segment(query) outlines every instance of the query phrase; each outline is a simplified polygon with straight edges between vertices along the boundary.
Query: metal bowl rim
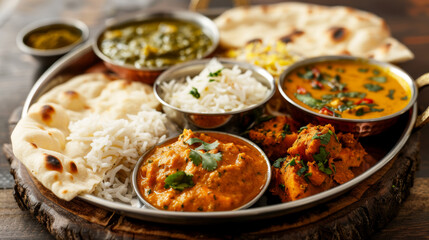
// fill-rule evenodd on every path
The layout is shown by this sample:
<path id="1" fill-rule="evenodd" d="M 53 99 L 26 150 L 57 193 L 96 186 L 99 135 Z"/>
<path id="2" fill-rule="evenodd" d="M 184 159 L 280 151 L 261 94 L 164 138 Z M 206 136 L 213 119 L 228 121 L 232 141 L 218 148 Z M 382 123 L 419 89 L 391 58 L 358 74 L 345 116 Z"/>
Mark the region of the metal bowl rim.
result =
<path id="1" fill-rule="evenodd" d="M 250 140 L 234 134 L 223 132 L 218 131 L 202 130 L 192 131 L 195 133 L 208 133 L 208 134 L 212 133 L 224 135 L 238 139 L 248 144 L 252 147 L 256 149 L 261 154 L 265 161 L 267 168 L 267 173 L 265 182 L 263 186 L 255 197 L 248 202 L 238 208 L 227 211 L 222 211 L 225 212 L 234 211 L 244 209 L 249 207 L 253 205 L 266 191 L 271 181 L 272 172 L 271 169 L 271 164 L 268 158 L 262 149 Z M 141 203 L 150 208 L 159 211 L 164 211 L 156 208 L 142 197 L 140 190 L 138 186 L 137 179 L 138 173 L 141 166 L 146 155 L 152 151 L 153 149 L 166 143 L 174 139 L 176 139 L 181 135 L 175 135 L 177 136 L 172 136 L 157 144 L 142 154 L 135 166 L 132 173 L 132 183 L 133 189 L 136 193 L 138 198 Z"/>
<path id="2" fill-rule="evenodd" d="M 278 82 L 278 87 L 279 91 L 285 100 L 300 110 L 308 114 L 313 115 L 320 118 L 327 119 L 335 121 L 343 122 L 356 123 L 364 123 L 379 122 L 396 118 L 408 111 L 414 104 L 416 102 L 418 94 L 418 89 L 413 78 L 409 74 L 399 67 L 392 64 L 371 59 L 367 59 L 358 57 L 338 55 L 338 56 L 332 55 L 334 56 L 323 56 L 310 58 L 298 61 L 289 66 L 281 75 Z M 340 118 L 326 115 L 312 111 L 300 105 L 291 99 L 284 91 L 283 87 L 287 75 L 297 68 L 316 63 L 323 62 L 338 61 L 342 60 L 363 62 L 383 68 L 387 68 L 390 70 L 394 69 L 394 70 L 399 72 L 404 76 L 396 76 L 403 79 L 407 84 L 410 89 L 411 93 L 411 97 L 408 103 L 405 107 L 398 111 L 389 115 L 381 117 L 376 118 L 362 119 L 358 119 Z"/>
<path id="3" fill-rule="evenodd" d="M 83 22 L 77 19 L 69 18 L 47 18 L 32 23 L 26 26 L 18 32 L 16 39 L 16 43 L 19 49 L 24 52 L 35 56 L 46 57 L 56 56 L 64 54 L 68 52 L 75 47 L 85 41 L 89 38 L 89 29 L 87 25 Z M 54 49 L 50 49 L 44 50 L 33 48 L 24 43 L 25 37 L 31 32 L 40 28 L 45 27 L 58 24 L 63 24 L 77 29 L 81 31 L 81 38 L 77 41 L 67 46 L 59 48 Z"/>
<path id="4" fill-rule="evenodd" d="M 257 104 L 252 105 L 242 109 L 226 112 L 197 112 L 186 110 L 181 109 L 170 104 L 165 101 L 160 95 L 157 88 L 160 88 L 161 82 L 166 82 L 173 80 L 169 75 L 180 69 L 199 65 L 202 67 L 200 73 L 204 66 L 213 59 L 205 59 L 195 60 L 184 63 L 178 64 L 170 68 L 161 74 L 156 80 L 153 85 L 153 91 L 155 96 L 162 105 L 170 108 L 182 113 L 207 116 L 230 115 L 237 114 L 249 111 L 257 108 L 263 105 L 269 101 L 274 95 L 276 91 L 276 87 L 275 80 L 269 72 L 262 68 L 248 63 L 222 58 L 216 58 L 222 64 L 237 65 L 241 68 L 247 70 L 251 70 L 251 71 L 259 74 L 263 77 L 269 82 L 270 86 L 269 93 L 264 100 Z M 256 80 L 260 82 L 257 78 Z"/>
<path id="5" fill-rule="evenodd" d="M 100 50 L 99 45 L 99 40 L 104 32 L 109 29 L 114 27 L 129 24 L 135 22 L 142 22 L 147 21 L 153 19 L 157 19 L 162 18 L 176 20 L 183 20 L 189 22 L 197 23 L 203 30 L 205 30 L 204 26 L 211 32 L 213 33 L 213 38 L 209 37 L 213 43 L 206 52 L 201 58 L 205 58 L 214 52 L 218 45 L 220 40 L 219 35 L 219 31 L 217 27 L 213 21 L 205 16 L 198 13 L 184 10 L 177 11 L 165 10 L 152 12 L 146 11 L 130 16 L 113 19 L 103 27 L 103 29 L 99 30 L 95 36 L 92 46 L 93 50 L 97 56 L 105 62 L 109 64 L 130 70 L 141 71 L 162 71 L 167 69 L 173 66 L 153 67 L 137 67 L 132 64 L 124 64 L 116 62 L 112 59 L 107 56 Z"/>

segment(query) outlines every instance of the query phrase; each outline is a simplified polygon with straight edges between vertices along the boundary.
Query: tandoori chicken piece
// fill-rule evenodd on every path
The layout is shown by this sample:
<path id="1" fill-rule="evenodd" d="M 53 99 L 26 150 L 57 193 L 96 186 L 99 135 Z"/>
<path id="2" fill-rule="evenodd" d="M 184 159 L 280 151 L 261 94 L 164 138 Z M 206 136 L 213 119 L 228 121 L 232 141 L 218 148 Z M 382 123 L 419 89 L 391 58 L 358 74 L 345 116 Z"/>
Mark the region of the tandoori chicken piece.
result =
<path id="1" fill-rule="evenodd" d="M 303 159 L 309 161 L 313 161 L 315 155 L 320 154 L 318 155 L 327 153 L 329 156 L 334 158 L 337 157 L 341 150 L 341 145 L 335 133 L 334 127 L 329 124 L 322 126 L 315 126 L 310 124 L 305 127 L 301 128 L 302 129 L 293 145 L 289 148 L 287 152 L 291 155 L 301 155 Z"/>
<path id="2" fill-rule="evenodd" d="M 278 116 L 266 121 L 265 121 L 257 125 L 249 131 L 249 138 L 261 147 L 264 151 L 270 160 L 273 161 L 280 157 L 285 156 L 289 147 L 291 147 L 297 138 L 297 123 L 289 117 L 285 116 Z"/>

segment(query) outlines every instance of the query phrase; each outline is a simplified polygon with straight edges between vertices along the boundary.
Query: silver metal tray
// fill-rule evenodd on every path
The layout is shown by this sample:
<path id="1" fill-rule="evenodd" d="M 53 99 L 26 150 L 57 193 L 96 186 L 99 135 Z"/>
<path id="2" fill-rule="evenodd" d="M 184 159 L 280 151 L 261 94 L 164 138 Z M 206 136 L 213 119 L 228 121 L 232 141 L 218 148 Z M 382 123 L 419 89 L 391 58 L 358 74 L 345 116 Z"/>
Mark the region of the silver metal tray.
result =
<path id="1" fill-rule="evenodd" d="M 155 210 L 133 207 L 123 203 L 113 202 L 99 198 L 89 194 L 85 194 L 77 197 L 83 200 L 98 206 L 118 213 L 127 216 L 152 222 L 172 224 L 204 224 L 219 223 L 251 221 L 272 218 L 285 215 L 319 205 L 349 191 L 355 186 L 371 176 L 396 157 L 399 152 L 407 141 L 412 131 L 417 115 L 417 106 L 415 103 L 411 110 L 403 114 L 397 124 L 385 133 L 360 140 L 366 150 L 378 160 L 376 164 L 365 172 L 346 183 L 318 194 L 295 201 L 268 205 L 262 202 L 251 208 L 237 211 L 209 212 L 176 212 Z M 91 45 L 85 45 L 63 57 L 53 65 L 40 77 L 31 90 L 27 98 L 23 109 L 22 116 L 25 116 L 30 106 L 37 101 L 40 96 L 55 86 L 64 82 L 76 75 L 89 71 L 99 64 L 101 64 L 101 60 L 97 58 L 92 50 Z"/>

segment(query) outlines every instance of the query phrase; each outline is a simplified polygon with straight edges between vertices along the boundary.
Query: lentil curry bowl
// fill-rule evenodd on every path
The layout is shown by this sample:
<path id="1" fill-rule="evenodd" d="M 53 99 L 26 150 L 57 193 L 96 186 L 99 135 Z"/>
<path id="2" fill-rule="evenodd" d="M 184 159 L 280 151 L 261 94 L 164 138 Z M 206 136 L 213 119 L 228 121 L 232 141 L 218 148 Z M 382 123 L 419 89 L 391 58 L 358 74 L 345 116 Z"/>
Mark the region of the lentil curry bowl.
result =
<path id="1" fill-rule="evenodd" d="M 156 209 L 175 211 L 222 211 L 235 210 L 249 206 L 257 200 L 267 188 L 271 175 L 268 159 L 260 149 L 241 138 L 218 132 L 195 132 L 185 129 L 179 137 L 168 140 L 143 156 L 142 164 L 139 166 L 136 185 L 142 199 Z"/>
<path id="2" fill-rule="evenodd" d="M 301 106 L 311 111 L 329 116 L 348 119 L 369 119 L 378 118 L 391 115 L 403 109 L 409 104 L 411 97 L 411 90 L 408 84 L 402 79 L 394 74 L 387 68 L 383 68 L 364 61 L 341 59 L 343 60 L 337 60 L 318 62 L 302 66 L 295 69 L 286 75 L 283 85 L 283 90 L 290 99 Z"/>

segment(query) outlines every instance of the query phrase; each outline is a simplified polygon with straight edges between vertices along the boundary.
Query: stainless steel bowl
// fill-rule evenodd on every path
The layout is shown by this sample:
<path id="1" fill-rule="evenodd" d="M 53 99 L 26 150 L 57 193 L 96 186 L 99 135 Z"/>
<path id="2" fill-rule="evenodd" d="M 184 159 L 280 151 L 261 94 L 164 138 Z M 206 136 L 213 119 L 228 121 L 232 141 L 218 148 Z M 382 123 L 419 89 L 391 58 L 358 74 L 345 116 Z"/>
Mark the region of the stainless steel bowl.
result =
<path id="1" fill-rule="evenodd" d="M 225 132 L 236 133 L 241 133 L 247 129 L 257 118 L 263 114 L 265 105 L 270 98 L 274 95 L 276 89 L 274 78 L 264 69 L 246 63 L 223 59 L 219 59 L 220 63 L 227 68 L 231 68 L 236 64 L 242 71 L 250 70 L 254 73 L 251 75 L 269 89 L 269 93 L 265 99 L 258 104 L 239 110 L 222 113 L 205 113 L 183 110 L 168 103 L 164 100 L 164 93 L 161 87 L 161 84 L 175 79 L 177 81 L 184 81 L 187 76 L 193 77 L 199 74 L 205 67 L 211 59 L 206 59 L 202 60 L 198 60 L 174 66 L 163 73 L 159 76 L 154 84 L 154 92 L 156 97 L 163 104 L 163 109 L 167 116 L 182 128 L 189 128 L 193 130 L 206 129 L 216 130 Z"/>
<path id="2" fill-rule="evenodd" d="M 170 67 L 170 66 L 155 68 L 142 67 L 138 68 L 131 64 L 121 64 L 116 62 L 101 52 L 100 48 L 100 41 L 105 31 L 118 27 L 130 24 L 148 21 L 156 19 L 175 20 L 180 20 L 190 22 L 195 24 L 202 28 L 203 32 L 212 40 L 212 45 L 201 58 L 211 55 L 217 47 L 219 42 L 219 32 L 213 21 L 202 15 L 194 12 L 184 11 L 163 11 L 161 12 L 145 12 L 132 17 L 128 17 L 124 19 L 115 19 L 96 35 L 95 41 L 93 43 L 93 49 L 97 56 L 102 59 L 107 67 L 123 78 L 152 84 L 162 72 Z"/>
<path id="3" fill-rule="evenodd" d="M 337 131 L 345 132 L 349 132 L 361 137 L 373 135 L 381 133 L 393 125 L 397 121 L 400 116 L 406 112 L 413 106 L 417 99 L 418 89 L 414 81 L 405 71 L 394 65 L 385 62 L 349 56 L 323 56 L 303 60 L 295 63 L 283 72 L 279 80 L 278 87 L 281 94 L 286 101 L 286 106 L 287 110 L 296 120 L 304 122 L 310 122 L 318 124 L 332 124 Z M 285 81 L 288 74 L 298 68 L 316 63 L 330 61 L 336 61 L 339 60 L 345 60 L 365 62 L 388 70 L 395 75 L 403 79 L 409 87 L 411 91 L 411 97 L 409 103 L 404 108 L 397 112 L 390 115 L 377 118 L 365 119 L 352 119 L 340 118 L 317 113 L 303 107 L 287 96 L 283 89 L 283 86 L 288 83 Z"/>
<path id="4" fill-rule="evenodd" d="M 87 40 L 89 36 L 89 32 L 88 28 L 86 24 L 80 21 L 75 19 L 59 18 L 54 18 L 50 19 L 46 19 L 35 22 L 23 28 L 18 34 L 16 40 L 17 45 L 19 49 L 23 52 L 31 55 L 37 59 L 43 62 L 52 62 L 62 56 L 69 52 L 77 46 Z M 75 29 L 81 33 L 81 39 L 67 46 L 61 48 L 44 50 L 32 48 L 25 43 L 29 35 L 34 32 L 39 30 L 46 29 L 52 27 L 59 26 L 61 25 L 65 25 Z"/>
<path id="5" fill-rule="evenodd" d="M 250 201 L 243 205 L 238 208 L 232 210 L 232 211 L 237 210 L 244 209 L 248 208 L 257 202 L 267 189 L 270 183 L 272 173 L 271 169 L 271 165 L 269 160 L 265 153 L 256 144 L 249 140 L 239 136 L 227 133 L 214 131 L 194 131 L 197 133 L 206 133 L 208 134 L 213 133 L 225 135 L 242 141 L 246 143 L 258 151 L 263 157 L 267 166 L 267 176 L 264 186 L 261 188 L 259 193 Z M 145 152 L 140 158 L 136 164 L 133 171 L 132 176 L 132 182 L 133 188 L 136 193 L 139 200 L 146 208 L 159 210 L 152 205 L 144 199 L 140 192 L 139 185 L 137 178 L 138 178 L 139 170 L 144 161 L 146 155 L 152 153 L 155 148 L 175 139 L 176 139 L 180 136 L 175 136 L 169 138 L 162 142 L 158 144 L 153 148 Z"/>

